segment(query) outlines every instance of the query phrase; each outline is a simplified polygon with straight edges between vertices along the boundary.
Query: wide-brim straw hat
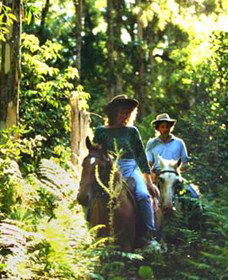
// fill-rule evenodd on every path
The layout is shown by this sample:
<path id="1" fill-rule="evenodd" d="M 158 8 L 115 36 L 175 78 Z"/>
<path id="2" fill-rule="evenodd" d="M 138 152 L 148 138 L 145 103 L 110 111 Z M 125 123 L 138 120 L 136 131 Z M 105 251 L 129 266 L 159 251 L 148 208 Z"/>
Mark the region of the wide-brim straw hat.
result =
<path id="1" fill-rule="evenodd" d="M 157 115 L 155 120 L 152 121 L 151 124 L 155 125 L 164 121 L 169 123 L 173 125 L 172 126 L 176 124 L 177 120 L 175 119 L 170 118 L 170 117 L 167 113 L 164 113 Z"/>
<path id="2" fill-rule="evenodd" d="M 110 111 L 118 108 L 119 107 L 126 107 L 133 111 L 139 104 L 139 102 L 135 99 L 129 98 L 125 95 L 118 95 L 114 97 L 113 97 L 104 108 L 104 113 L 106 113 Z"/>

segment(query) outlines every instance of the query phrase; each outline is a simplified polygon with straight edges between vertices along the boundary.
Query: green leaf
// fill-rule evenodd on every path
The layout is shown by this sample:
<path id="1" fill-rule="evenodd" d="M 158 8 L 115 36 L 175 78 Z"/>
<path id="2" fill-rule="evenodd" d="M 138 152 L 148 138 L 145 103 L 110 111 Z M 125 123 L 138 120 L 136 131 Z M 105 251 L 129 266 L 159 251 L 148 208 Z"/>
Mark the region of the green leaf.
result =
<path id="1" fill-rule="evenodd" d="M 15 15 L 10 13 L 11 14 L 8 14 L 9 17 L 14 20 L 17 21 L 17 19 Z"/>
<path id="2" fill-rule="evenodd" d="M 140 266 L 138 273 L 141 278 L 146 279 L 153 279 L 154 275 L 152 268 L 150 266 L 146 266 L 142 265 L 144 266 Z"/>

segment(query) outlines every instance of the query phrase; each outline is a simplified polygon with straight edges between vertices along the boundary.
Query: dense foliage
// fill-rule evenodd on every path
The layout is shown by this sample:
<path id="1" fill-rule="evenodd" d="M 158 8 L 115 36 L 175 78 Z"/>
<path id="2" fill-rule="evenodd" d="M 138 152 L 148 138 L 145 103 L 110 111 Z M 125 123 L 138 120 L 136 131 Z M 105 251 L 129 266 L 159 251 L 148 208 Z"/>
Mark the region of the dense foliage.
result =
<path id="1" fill-rule="evenodd" d="M 78 183 L 75 179 L 73 172 L 68 173 L 52 160 L 44 160 L 40 161 L 38 168 L 32 173 L 25 177 L 22 176 L 18 163 L 20 164 L 24 152 L 30 159 L 30 164 L 33 160 L 40 143 L 39 139 L 22 140 L 17 139 L 20 131 L 17 128 L 10 132 L 10 139 L 5 132 L 3 135 L 6 140 L 1 144 L 0 149 L 1 158 L 0 165 L 0 177 L 2 189 L 0 200 L 0 207 L 1 219 L 0 223 L 1 233 L 0 241 L 1 245 L 0 255 L 1 257 L 0 276 L 9 279 L 45 279 L 53 277 L 60 279 L 81 279 L 82 275 L 91 273 L 96 263 L 97 265 L 99 253 L 98 249 L 102 247 L 102 242 L 98 243 L 94 242 L 94 233 L 87 230 L 81 209 L 75 202 L 77 187 Z"/>
<path id="2" fill-rule="evenodd" d="M 77 69 L 70 66 L 65 69 L 60 69 L 53 65 L 61 59 L 63 46 L 58 43 L 48 41 L 40 47 L 38 38 L 34 35 L 22 34 L 22 76 L 20 100 L 21 100 L 20 113 L 20 121 L 26 128 L 28 137 L 35 137 L 37 134 L 42 136 L 48 149 L 45 150 L 45 155 L 48 156 L 55 154 L 59 155 L 60 151 L 62 152 L 60 145 L 69 146 L 70 134 L 70 108 L 69 101 L 72 96 L 79 96 L 85 100 L 88 98 L 88 94 L 84 93 L 82 85 L 75 85 L 74 80 L 78 78 L 78 74 Z"/>

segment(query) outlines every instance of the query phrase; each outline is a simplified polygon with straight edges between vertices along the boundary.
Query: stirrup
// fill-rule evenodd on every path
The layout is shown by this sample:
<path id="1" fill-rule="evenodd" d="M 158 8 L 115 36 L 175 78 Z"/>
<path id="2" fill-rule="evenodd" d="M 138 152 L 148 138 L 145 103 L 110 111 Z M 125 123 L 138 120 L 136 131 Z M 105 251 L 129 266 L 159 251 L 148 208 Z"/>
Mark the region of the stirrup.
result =
<path id="1" fill-rule="evenodd" d="M 148 241 L 146 245 L 145 244 L 146 249 L 148 249 L 152 250 L 156 252 L 160 252 L 160 253 L 162 252 L 162 248 L 159 242 L 154 238 L 152 240 Z"/>

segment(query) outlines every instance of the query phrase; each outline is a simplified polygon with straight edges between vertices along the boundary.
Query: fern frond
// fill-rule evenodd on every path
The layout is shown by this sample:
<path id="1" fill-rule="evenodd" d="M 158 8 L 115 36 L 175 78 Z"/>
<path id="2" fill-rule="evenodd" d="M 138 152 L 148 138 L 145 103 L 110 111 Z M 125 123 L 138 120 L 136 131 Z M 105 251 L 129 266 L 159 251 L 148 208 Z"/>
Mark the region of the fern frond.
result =
<path id="1" fill-rule="evenodd" d="M 54 195 L 60 198 L 72 194 L 76 197 L 76 194 L 78 190 L 79 186 L 79 184 L 73 176 L 58 165 L 52 160 L 44 159 L 42 159 L 39 166 L 38 172 L 38 176 L 41 182 L 43 183 L 44 187 Z"/>

